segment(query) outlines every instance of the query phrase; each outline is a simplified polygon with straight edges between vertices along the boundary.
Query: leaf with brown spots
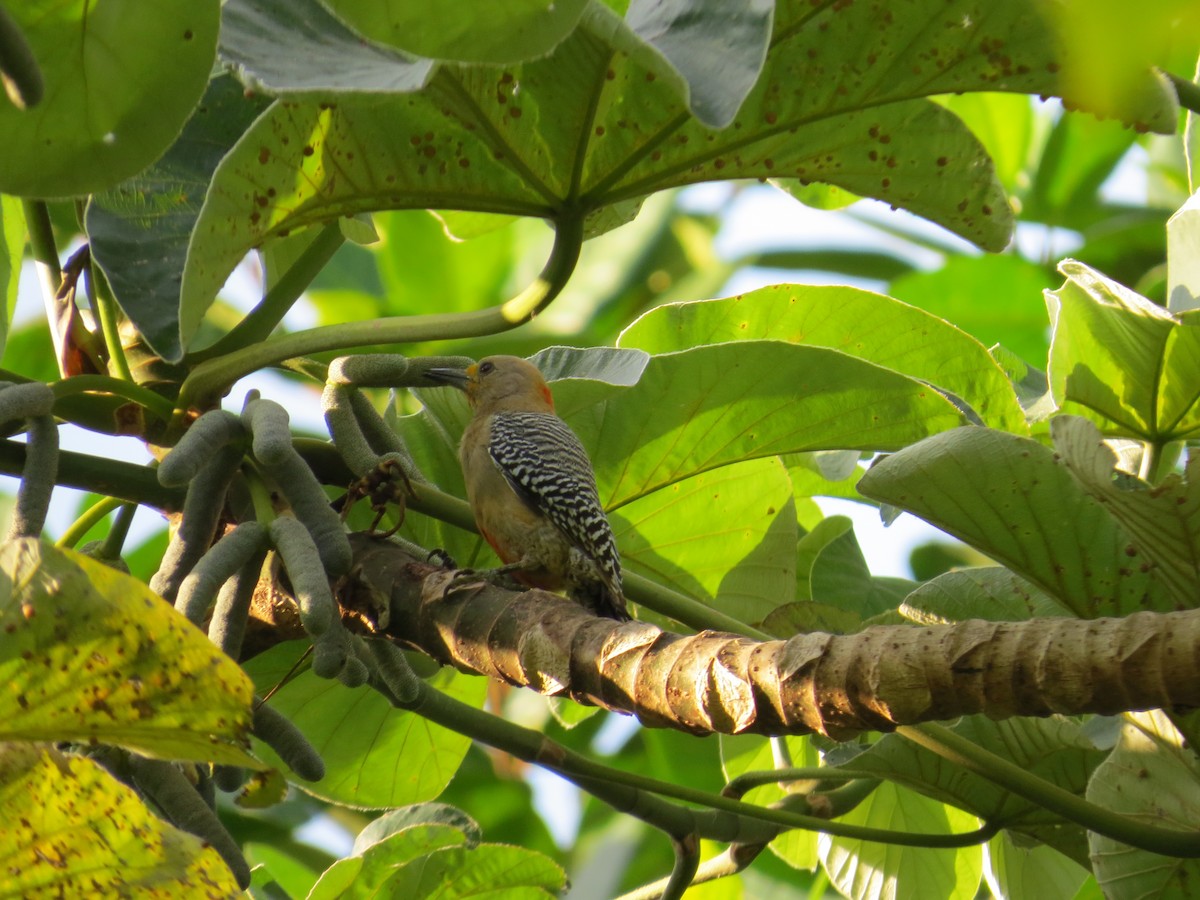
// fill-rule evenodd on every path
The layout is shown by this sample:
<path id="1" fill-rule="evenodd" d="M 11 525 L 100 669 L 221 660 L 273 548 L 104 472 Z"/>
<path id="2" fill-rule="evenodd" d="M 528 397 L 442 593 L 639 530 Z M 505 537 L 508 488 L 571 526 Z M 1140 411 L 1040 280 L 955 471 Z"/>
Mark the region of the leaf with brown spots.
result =
<path id="1" fill-rule="evenodd" d="M 234 878 L 215 850 L 196 837 L 169 825 L 154 815 L 130 788 L 122 784 L 91 759 L 66 755 L 49 748 L 12 744 L 0 746 L 0 807 L 4 808 L 5 826 L 0 832 L 0 862 L 5 896 L 208 898 L 227 898 L 239 894 Z"/>
<path id="2" fill-rule="evenodd" d="M 244 750 L 248 734 L 253 687 L 247 676 L 194 626 L 139 581 L 81 555 L 24 538 L 0 548 L 0 741 L 68 741 L 117 745 L 154 757 L 259 766 Z"/>

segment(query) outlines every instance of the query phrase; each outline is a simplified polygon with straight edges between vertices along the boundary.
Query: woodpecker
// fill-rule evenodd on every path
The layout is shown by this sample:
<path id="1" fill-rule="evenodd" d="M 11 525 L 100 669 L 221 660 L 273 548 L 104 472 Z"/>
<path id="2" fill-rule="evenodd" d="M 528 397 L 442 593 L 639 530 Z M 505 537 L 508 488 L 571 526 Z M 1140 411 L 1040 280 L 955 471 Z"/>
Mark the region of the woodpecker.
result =
<path id="1" fill-rule="evenodd" d="M 552 395 L 538 368 L 525 360 L 510 356 L 490 356 L 464 369 L 432 368 L 427 374 L 434 380 L 464 390 L 474 414 L 462 437 L 459 454 L 468 496 L 479 531 L 506 565 L 492 574 L 511 572 L 522 584 L 554 591 L 561 590 L 594 613 L 621 621 L 629 620 L 622 588 L 620 561 L 612 531 L 600 502 L 590 462 L 578 438 L 555 413 Z"/>

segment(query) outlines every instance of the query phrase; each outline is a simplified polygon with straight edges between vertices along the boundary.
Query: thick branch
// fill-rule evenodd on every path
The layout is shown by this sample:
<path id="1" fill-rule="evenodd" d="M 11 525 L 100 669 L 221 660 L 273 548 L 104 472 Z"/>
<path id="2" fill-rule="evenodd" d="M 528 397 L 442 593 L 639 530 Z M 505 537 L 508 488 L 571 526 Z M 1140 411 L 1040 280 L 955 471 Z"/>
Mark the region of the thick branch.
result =
<path id="1" fill-rule="evenodd" d="M 1120 619 L 1081 620 L 1054 617 L 1006 624 L 974 620 L 950 626 L 875 626 L 855 635 L 803 634 L 786 641 L 757 641 L 728 633 L 672 634 L 643 623 L 617 624 L 543 591 L 516 594 L 488 585 L 463 589 L 441 598 L 450 573 L 414 559 L 395 544 L 357 536 L 355 579 L 341 599 L 350 609 L 390 608 L 388 634 L 458 668 L 637 716 L 644 724 L 698 733 L 823 734 L 842 740 L 863 732 L 981 713 L 997 718 L 1200 707 L 1200 680 L 1196 677 L 1200 644 L 1200 610 L 1163 614 L 1144 612 Z"/>

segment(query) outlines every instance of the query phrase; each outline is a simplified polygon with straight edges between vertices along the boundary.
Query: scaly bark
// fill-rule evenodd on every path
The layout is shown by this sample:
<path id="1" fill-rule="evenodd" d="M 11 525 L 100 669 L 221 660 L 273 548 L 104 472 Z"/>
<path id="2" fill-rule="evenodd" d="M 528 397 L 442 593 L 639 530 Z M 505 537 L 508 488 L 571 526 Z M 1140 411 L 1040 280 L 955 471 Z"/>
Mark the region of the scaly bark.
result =
<path id="1" fill-rule="evenodd" d="M 489 585 L 461 589 L 443 600 L 442 591 L 454 573 L 419 561 L 394 544 L 355 535 L 355 565 L 340 599 L 346 608 L 374 621 L 380 608 L 389 610 L 387 635 L 454 667 L 639 717 L 643 724 L 697 733 L 824 734 L 843 741 L 861 732 L 982 713 L 994 718 L 1116 712 L 1157 708 L 1200 707 L 1200 610 L 1163 614 L 1145 612 L 1118 619 L 1043 618 L 1011 623 L 972 621 L 943 626 L 875 626 L 855 635 L 801 634 L 788 640 L 760 641 L 727 633 L 673 634 L 640 622 L 621 624 L 595 616 L 558 596 L 537 590 L 517 594 Z"/>

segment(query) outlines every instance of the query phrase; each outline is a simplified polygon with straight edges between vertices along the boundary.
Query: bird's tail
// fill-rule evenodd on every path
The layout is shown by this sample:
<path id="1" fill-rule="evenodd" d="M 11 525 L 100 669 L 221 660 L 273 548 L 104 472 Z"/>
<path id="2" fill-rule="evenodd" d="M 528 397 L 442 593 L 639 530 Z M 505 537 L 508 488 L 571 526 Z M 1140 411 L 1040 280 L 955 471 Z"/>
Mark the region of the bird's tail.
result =
<path id="1" fill-rule="evenodd" d="M 605 581 L 597 579 L 578 586 L 571 593 L 571 598 L 597 615 L 613 619 L 621 622 L 632 621 L 627 611 L 625 599 L 620 585 L 609 584 Z"/>

